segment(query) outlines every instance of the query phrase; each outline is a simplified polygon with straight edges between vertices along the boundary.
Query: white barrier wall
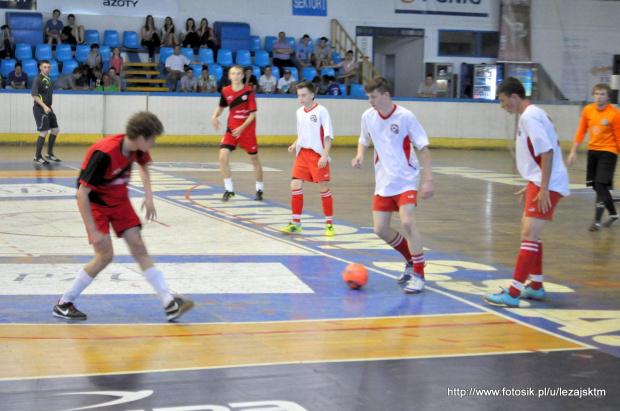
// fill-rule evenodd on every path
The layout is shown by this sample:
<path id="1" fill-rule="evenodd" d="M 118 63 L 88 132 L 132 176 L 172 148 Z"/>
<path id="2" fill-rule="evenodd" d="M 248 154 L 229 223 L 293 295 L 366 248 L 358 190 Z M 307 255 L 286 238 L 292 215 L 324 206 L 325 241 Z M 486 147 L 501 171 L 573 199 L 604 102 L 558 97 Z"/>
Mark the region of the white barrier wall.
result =
<path id="1" fill-rule="evenodd" d="M 132 113 L 147 109 L 158 115 L 165 126 L 165 135 L 178 136 L 212 136 L 221 135 L 225 129 L 227 110 L 220 116 L 221 129 L 215 132 L 211 122 L 211 117 L 219 102 L 219 96 L 179 96 L 134 94 L 70 93 L 57 92 L 53 98 L 53 108 L 58 117 L 61 133 L 77 135 L 108 134 L 122 133 L 126 121 Z M 498 102 L 417 100 L 398 100 L 397 103 L 413 111 L 430 137 L 464 139 L 510 139 L 514 137 L 516 119 L 500 108 Z M 294 136 L 296 132 L 295 111 L 300 107 L 296 98 L 257 97 L 257 131 L 260 136 Z M 0 125 L 0 142 L 3 135 L 35 134 L 35 125 L 32 113 L 33 100 L 29 93 L 3 91 L 0 95 L 0 111 L 2 118 Z M 362 113 L 370 107 L 366 99 L 317 98 L 331 113 L 335 136 L 358 136 L 360 131 L 360 120 Z M 561 141 L 571 141 L 577 127 L 582 105 L 564 104 L 541 104 L 554 122 Z M 282 139 L 284 144 L 291 139 Z"/>

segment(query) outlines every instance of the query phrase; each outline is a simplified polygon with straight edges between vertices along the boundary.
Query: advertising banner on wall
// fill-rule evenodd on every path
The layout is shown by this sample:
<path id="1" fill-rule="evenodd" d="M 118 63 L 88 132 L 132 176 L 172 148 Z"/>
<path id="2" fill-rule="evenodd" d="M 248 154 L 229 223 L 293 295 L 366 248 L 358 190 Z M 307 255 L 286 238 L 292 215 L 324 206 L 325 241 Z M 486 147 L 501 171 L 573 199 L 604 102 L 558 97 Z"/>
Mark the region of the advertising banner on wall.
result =
<path id="1" fill-rule="evenodd" d="M 37 10 L 37 0 L 0 0 L 0 9 L 17 10 Z"/>
<path id="2" fill-rule="evenodd" d="M 530 0 L 502 0 L 500 14 L 500 42 L 498 56 L 498 61 L 505 62 L 531 62 L 531 47 Z"/>
<path id="3" fill-rule="evenodd" d="M 293 15 L 316 16 L 327 16 L 327 0 L 292 0 Z"/>
<path id="4" fill-rule="evenodd" d="M 178 13 L 178 0 L 91 0 L 87 1 L 81 0 L 62 0 L 62 2 L 55 0 L 38 0 L 38 11 L 44 13 L 52 13 L 54 9 L 59 9 L 65 14 L 72 13 L 78 15 L 124 16 L 144 17 L 150 14 L 155 17 L 177 17 Z"/>
<path id="5" fill-rule="evenodd" d="M 462 0 L 458 1 L 444 0 L 394 0 L 395 8 L 395 13 L 416 14 L 442 15 L 453 16 L 484 17 L 488 17 L 491 12 L 491 2 L 495 0 Z"/>

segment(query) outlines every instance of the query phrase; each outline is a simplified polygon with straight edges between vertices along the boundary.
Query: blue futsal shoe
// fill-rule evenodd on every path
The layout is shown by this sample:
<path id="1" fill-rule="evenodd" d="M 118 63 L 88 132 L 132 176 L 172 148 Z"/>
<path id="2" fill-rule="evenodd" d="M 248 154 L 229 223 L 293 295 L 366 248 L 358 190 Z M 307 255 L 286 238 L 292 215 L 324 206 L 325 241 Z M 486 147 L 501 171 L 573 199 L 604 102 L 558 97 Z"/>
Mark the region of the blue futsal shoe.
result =
<path id="1" fill-rule="evenodd" d="M 403 272 L 397 279 L 398 284 L 403 284 L 407 282 L 412 278 L 413 274 L 413 266 L 408 264 L 406 264 Z"/>
<path id="2" fill-rule="evenodd" d="M 488 303 L 495 306 L 504 307 L 519 307 L 520 297 L 511 297 L 507 290 L 502 289 L 501 293 L 493 294 L 488 294 L 484 295 L 483 299 Z"/>
<path id="3" fill-rule="evenodd" d="M 546 297 L 546 293 L 543 286 L 539 290 L 535 290 L 528 284 L 523 290 L 521 293 L 521 298 L 527 299 L 540 300 L 544 300 Z"/>

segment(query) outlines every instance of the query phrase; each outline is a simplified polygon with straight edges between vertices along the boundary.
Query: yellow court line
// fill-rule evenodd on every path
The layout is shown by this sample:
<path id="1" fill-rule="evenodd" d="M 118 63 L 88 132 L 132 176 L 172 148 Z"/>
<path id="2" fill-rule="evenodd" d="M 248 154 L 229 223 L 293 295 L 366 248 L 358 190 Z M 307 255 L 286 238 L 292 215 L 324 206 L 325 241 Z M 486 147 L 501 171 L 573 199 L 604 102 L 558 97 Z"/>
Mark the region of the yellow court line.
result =
<path id="1" fill-rule="evenodd" d="M 3 371 L 1 379 L 44 378 L 58 376 L 143 372 L 272 364 L 416 358 L 585 349 L 583 345 L 550 335 L 494 314 L 377 318 L 259 323 L 132 325 L 109 325 L 59 324 L 54 327 L 42 327 L 38 325 L 0 325 L 0 367 Z"/>

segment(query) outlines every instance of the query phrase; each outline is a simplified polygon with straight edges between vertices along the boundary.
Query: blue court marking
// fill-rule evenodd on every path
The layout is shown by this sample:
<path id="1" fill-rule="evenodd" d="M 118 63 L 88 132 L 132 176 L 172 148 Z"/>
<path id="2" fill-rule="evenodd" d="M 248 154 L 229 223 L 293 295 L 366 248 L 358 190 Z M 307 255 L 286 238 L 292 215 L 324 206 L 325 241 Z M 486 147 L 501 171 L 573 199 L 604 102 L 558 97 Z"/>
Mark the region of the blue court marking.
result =
<path id="1" fill-rule="evenodd" d="M 183 322 L 233 322 L 347 318 L 482 312 L 491 311 L 592 346 L 620 357 L 620 347 L 612 343 L 601 343 L 593 339 L 600 336 L 620 338 L 620 327 L 595 328 L 600 318 L 577 314 L 573 320 L 581 320 L 594 330 L 585 336 L 563 330 L 566 323 L 528 315 L 533 310 L 562 310 L 566 312 L 581 310 L 598 310 L 609 315 L 603 318 L 619 322 L 620 314 L 618 302 L 577 283 L 561 284 L 575 292 L 550 294 L 545 302 L 530 302 L 530 308 L 510 310 L 488 306 L 482 300 L 480 290 L 486 290 L 485 282 L 501 280 L 508 287 L 513 267 L 494 266 L 498 271 L 482 271 L 464 268 L 455 263 L 447 277 L 434 279 L 429 275 L 428 290 L 418 295 L 406 295 L 394 279 L 398 272 L 377 267 L 375 262 L 395 262 L 400 265 L 402 258 L 394 251 L 385 247 L 377 248 L 372 244 L 348 250 L 342 235 L 328 241 L 322 236 L 304 232 L 298 236 L 289 236 L 276 232 L 277 228 L 261 220 L 261 213 L 252 211 L 263 207 L 290 208 L 267 200 L 260 203 L 237 200 L 244 197 L 241 192 L 227 204 L 190 203 L 186 198 L 187 188 L 155 192 L 156 198 L 224 220 L 257 232 L 313 250 L 318 255 L 306 256 L 223 256 L 218 260 L 218 256 L 153 256 L 156 262 L 257 262 L 278 262 L 283 264 L 313 290 L 315 294 L 188 294 L 197 302 L 197 308 L 183 317 Z M 161 323 L 164 317 L 156 295 L 84 295 L 75 304 L 89 315 L 88 324 L 117 323 Z M 5 295 L 0 301 L 0 323 L 28 323 L 47 324 L 57 322 L 51 316 L 51 308 L 57 297 L 13 295 Z M 361 263 L 370 269 L 369 284 L 361 290 L 351 290 L 342 282 L 341 273 L 349 262 Z M 469 257 L 434 249 L 425 252 L 427 261 L 471 261 Z M 371 229 L 359 227 L 336 219 L 333 226 L 351 230 L 360 235 L 374 236 Z M 220 199 L 222 188 L 201 186 L 195 189 L 196 198 L 209 196 Z M 75 178 L 46 178 L 44 181 L 74 187 Z M 324 216 L 305 212 L 303 222 L 322 223 Z M 63 256 L 63 262 L 85 262 L 87 256 Z M 249 213 L 241 217 L 225 211 L 232 208 L 236 212 L 247 208 Z M 117 256 L 115 262 L 127 263 L 132 261 L 130 257 Z M 465 288 L 449 289 L 443 285 L 466 284 Z M 189 184 L 200 185 L 198 181 L 176 176 Z M 20 258 L 9 258 L 11 263 L 18 263 Z M 8 258 L 0 258 L 0 264 L 8 262 Z M 132 187 L 140 193 L 141 187 Z M 158 172 L 167 176 L 175 174 Z M 369 225 L 372 218 L 369 210 Z M 29 180 L 19 179 L 21 183 Z"/>

